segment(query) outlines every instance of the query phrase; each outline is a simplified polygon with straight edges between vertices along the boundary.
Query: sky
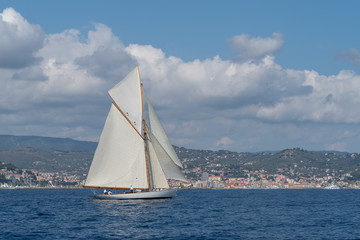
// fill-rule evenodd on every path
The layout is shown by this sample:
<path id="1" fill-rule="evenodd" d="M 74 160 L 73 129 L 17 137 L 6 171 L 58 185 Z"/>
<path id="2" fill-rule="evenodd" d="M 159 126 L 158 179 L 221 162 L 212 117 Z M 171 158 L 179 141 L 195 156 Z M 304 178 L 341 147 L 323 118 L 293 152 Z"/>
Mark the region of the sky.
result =
<path id="1" fill-rule="evenodd" d="M 268 1 L 264 0 L 240 1 L 116 1 L 112 0 L 104 1 L 79 0 L 75 1 L 50 1 L 46 0 L 28 1 L 1 0 L 0 8 L 0 134 L 66 137 L 79 140 L 98 141 L 111 103 L 107 92 L 138 64 L 146 96 L 150 98 L 173 144 L 182 147 L 195 149 L 224 150 L 243 152 L 274 151 L 297 147 L 308 150 L 323 150 L 360 152 L 360 30 L 359 1 Z"/>

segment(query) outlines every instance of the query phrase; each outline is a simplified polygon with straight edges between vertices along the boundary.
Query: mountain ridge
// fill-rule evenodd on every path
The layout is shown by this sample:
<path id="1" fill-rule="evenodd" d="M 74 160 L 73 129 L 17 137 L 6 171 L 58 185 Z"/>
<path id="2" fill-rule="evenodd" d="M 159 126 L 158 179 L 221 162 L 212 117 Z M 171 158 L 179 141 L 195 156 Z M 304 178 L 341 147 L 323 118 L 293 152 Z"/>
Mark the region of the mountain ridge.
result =
<path id="1" fill-rule="evenodd" d="M 42 150 L 47 150 L 70 151 L 95 151 L 97 144 L 97 142 L 84 141 L 76 140 L 69 138 L 48 137 L 38 136 L 26 136 L 4 135 L 0 135 L 0 150 L 5 150 L 19 148 L 32 148 Z"/>
<path id="2" fill-rule="evenodd" d="M 195 180 L 201 178 L 202 173 L 206 172 L 217 176 L 221 176 L 229 178 L 240 178 L 245 176 L 252 172 L 262 172 L 268 174 L 276 174 L 285 175 L 294 179 L 298 180 L 302 178 L 337 176 L 338 179 L 350 178 L 353 180 L 360 180 L 360 154 L 356 153 L 350 153 L 311 151 L 304 150 L 299 148 L 287 149 L 276 152 L 270 152 L 252 153 L 246 152 L 241 153 L 224 150 L 212 151 L 214 150 L 197 150 L 174 146 L 175 150 L 184 166 L 184 172 L 187 178 Z M 7 135 L 0 135 L 0 162 L 9 163 L 13 164 L 22 169 L 33 169 L 45 172 L 65 172 L 75 174 L 85 178 L 89 168 L 96 148 L 97 143 L 93 142 L 85 142 L 70 139 L 29 136 L 22 137 Z"/>
<path id="3" fill-rule="evenodd" d="M 22 135 L 20 136 L 16 135 L 0 134 L 0 150 L 5 150 L 19 148 L 31 148 L 43 150 L 73 151 L 95 151 L 98 143 L 90 141 L 76 140 L 71 138 L 51 137 L 40 136 L 30 135 Z M 275 154 L 289 149 L 284 149 L 282 150 L 268 150 L 252 152 L 242 152 L 241 153 L 262 154 Z M 352 154 L 349 152 L 338 151 L 330 150 L 304 150 L 310 152 L 326 153 L 343 154 Z M 208 151 L 219 152 L 240 153 L 239 152 L 222 149 L 217 150 L 213 150 L 193 149 L 185 148 L 193 151 Z M 297 149 L 295 148 L 288 148 L 291 149 Z"/>

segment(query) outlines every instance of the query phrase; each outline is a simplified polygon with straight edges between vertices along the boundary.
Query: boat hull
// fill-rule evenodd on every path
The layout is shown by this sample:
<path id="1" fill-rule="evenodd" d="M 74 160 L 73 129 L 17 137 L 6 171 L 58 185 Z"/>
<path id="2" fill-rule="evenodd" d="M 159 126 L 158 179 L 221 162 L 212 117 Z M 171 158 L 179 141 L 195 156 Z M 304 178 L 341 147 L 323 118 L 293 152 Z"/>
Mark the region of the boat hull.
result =
<path id="1" fill-rule="evenodd" d="M 102 194 L 100 195 L 94 195 L 94 198 L 105 200 L 121 200 L 140 199 L 158 199 L 171 198 L 175 196 L 176 192 L 176 190 L 170 189 L 171 190 L 153 191 L 147 192 L 127 193 L 123 193 L 107 195 Z"/>

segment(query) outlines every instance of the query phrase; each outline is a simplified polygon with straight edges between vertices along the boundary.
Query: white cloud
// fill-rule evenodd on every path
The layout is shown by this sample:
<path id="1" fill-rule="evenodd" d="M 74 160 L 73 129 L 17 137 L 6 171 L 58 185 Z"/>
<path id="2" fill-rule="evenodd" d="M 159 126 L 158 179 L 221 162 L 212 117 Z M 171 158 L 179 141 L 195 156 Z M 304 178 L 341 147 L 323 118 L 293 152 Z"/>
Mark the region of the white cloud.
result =
<path id="1" fill-rule="evenodd" d="M 321 130 L 315 126 L 307 127 L 308 123 L 349 124 L 360 124 L 360 113 L 356 110 L 360 102 L 360 76 L 350 71 L 342 71 L 332 76 L 325 76 L 313 71 L 286 69 L 276 63 L 273 53 L 279 50 L 283 42 L 281 34 L 276 33 L 267 38 L 252 38 L 246 35 L 235 36 L 232 41 L 245 57 L 242 61 L 224 60 L 217 56 L 203 60 L 195 60 L 186 62 L 176 56 L 167 56 L 162 50 L 149 45 L 131 44 L 125 47 L 118 37 L 114 35 L 109 27 L 99 24 L 84 37 L 75 29 L 66 30 L 60 33 L 44 35 L 40 27 L 30 24 L 12 9 L 6 9 L 1 16 L 0 33 L 10 31 L 15 41 L 7 42 L 0 36 L 0 43 L 6 43 L 9 49 L 15 49 L 28 38 L 36 39 L 25 55 L 18 54 L 17 64 L 5 62 L 2 66 L 10 65 L 14 68 L 0 68 L 0 124 L 11 134 L 23 134 L 62 136 L 95 140 L 99 135 L 111 102 L 105 93 L 134 67 L 139 64 L 146 95 L 150 97 L 165 127 L 174 143 L 194 148 L 224 148 L 254 150 L 272 150 L 260 148 L 265 144 L 278 143 L 288 147 L 289 141 L 302 148 L 301 141 L 317 144 L 325 147 L 337 142 L 344 142 L 348 139 L 356 139 L 360 133 L 355 136 L 347 134 L 341 141 L 333 134 L 326 143 L 321 143 L 331 127 Z"/>
<path id="2" fill-rule="evenodd" d="M 231 148 L 234 143 L 234 141 L 233 141 L 228 137 L 223 137 L 221 138 L 215 143 L 216 149 L 220 148 L 227 149 Z"/>
<path id="3" fill-rule="evenodd" d="M 342 142 L 336 142 L 336 143 L 329 145 L 326 149 L 326 150 L 333 151 L 344 151 L 348 150 L 346 148 L 346 143 Z"/>
<path id="4" fill-rule="evenodd" d="M 257 59 L 261 59 L 267 55 L 271 55 L 276 52 L 279 51 L 283 43 L 282 35 L 279 33 L 273 33 L 272 37 L 260 38 L 262 37 L 250 37 L 249 35 L 245 34 L 238 35 L 231 38 L 229 40 L 233 47 L 239 51 L 243 58 Z"/>
<path id="5" fill-rule="evenodd" d="M 303 71 L 304 83 L 309 84 L 313 90 L 310 94 L 303 96 L 290 96 L 283 99 L 272 106 L 265 106 L 258 109 L 257 117 L 275 121 L 304 121 L 319 122 L 342 123 L 360 123 L 360 112 L 356 111 L 357 107 L 360 102 L 360 76 L 351 71 L 341 71 L 338 75 L 330 76 L 322 76 L 313 71 Z"/>
<path id="6" fill-rule="evenodd" d="M 0 68 L 19 68 L 34 64 L 35 61 L 40 60 L 35 58 L 33 54 L 42 47 L 43 42 L 44 38 L 44 34 L 40 26 L 36 25 L 30 24 L 18 13 L 12 8 L 8 8 L 3 10 L 3 11 L 0 15 Z"/>

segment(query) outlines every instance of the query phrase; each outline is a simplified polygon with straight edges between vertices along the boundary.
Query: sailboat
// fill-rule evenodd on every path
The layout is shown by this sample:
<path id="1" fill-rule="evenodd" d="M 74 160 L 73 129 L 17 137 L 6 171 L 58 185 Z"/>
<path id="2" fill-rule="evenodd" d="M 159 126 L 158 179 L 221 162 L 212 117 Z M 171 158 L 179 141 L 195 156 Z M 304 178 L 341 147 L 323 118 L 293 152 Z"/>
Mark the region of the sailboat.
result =
<path id="1" fill-rule="evenodd" d="M 125 191 L 115 194 L 109 194 L 106 190 L 101 194 L 95 194 L 94 197 L 100 199 L 147 199 L 170 198 L 176 194 L 176 190 L 169 187 L 167 179 L 172 179 L 186 181 L 185 177 L 179 168 L 183 167 L 170 142 L 161 123 L 160 122 L 149 99 L 147 97 L 148 113 L 148 117 L 151 129 L 147 129 L 144 106 L 143 87 L 140 77 L 139 67 L 135 67 L 127 76 L 111 89 L 108 92 L 112 100 L 112 104 L 88 173 L 84 187 L 96 189 L 121 189 Z"/>

